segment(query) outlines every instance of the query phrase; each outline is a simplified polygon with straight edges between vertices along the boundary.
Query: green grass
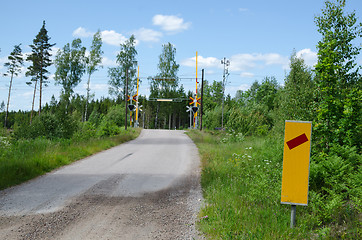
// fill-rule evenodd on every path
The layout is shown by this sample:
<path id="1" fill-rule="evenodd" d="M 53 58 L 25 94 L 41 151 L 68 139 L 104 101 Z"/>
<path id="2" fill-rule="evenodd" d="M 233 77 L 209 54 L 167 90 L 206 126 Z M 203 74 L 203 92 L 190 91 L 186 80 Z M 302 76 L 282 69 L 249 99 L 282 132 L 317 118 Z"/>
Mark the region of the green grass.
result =
<path id="1" fill-rule="evenodd" d="M 236 140 L 234 136 L 219 132 L 212 132 L 208 133 L 196 131 L 188 131 L 189 135 L 197 145 L 202 159 L 202 171 L 201 182 L 206 205 L 200 210 L 198 226 L 208 239 L 326 239 L 333 238 L 329 227 L 316 222 L 320 209 L 319 203 L 324 199 L 318 199 L 315 194 L 310 192 L 310 204 L 306 206 L 297 206 L 297 225 L 294 229 L 290 229 L 290 206 L 281 204 L 280 200 L 283 156 L 283 136 L 246 137 Z M 348 234 L 340 234 L 349 240 L 358 235 L 358 224 L 354 224 L 350 230 L 342 230 Z M 349 236 L 348 232 L 357 232 Z"/>
<path id="2" fill-rule="evenodd" d="M 0 189 L 4 189 L 8 187 L 16 185 L 38 176 L 44 174 L 57 168 L 68 164 L 98 152 L 112 147 L 122 143 L 136 138 L 140 134 L 140 129 L 130 129 L 127 131 L 123 131 L 118 135 L 113 137 L 97 138 L 93 138 L 85 140 L 77 140 L 73 139 L 67 140 L 51 140 L 43 138 L 39 138 L 32 140 L 18 140 L 11 143 L 3 138 L 0 144 Z"/>

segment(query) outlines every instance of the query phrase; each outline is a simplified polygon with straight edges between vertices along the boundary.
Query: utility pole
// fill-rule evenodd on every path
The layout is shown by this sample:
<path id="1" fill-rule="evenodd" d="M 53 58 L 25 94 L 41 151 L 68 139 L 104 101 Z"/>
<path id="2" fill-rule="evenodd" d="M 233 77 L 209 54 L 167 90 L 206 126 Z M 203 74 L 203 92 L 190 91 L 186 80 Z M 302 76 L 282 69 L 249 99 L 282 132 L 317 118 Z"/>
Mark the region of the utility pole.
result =
<path id="1" fill-rule="evenodd" d="M 230 61 L 224 57 L 222 61 L 221 59 L 221 64 L 225 65 L 224 66 L 223 76 L 222 89 L 222 130 L 224 130 L 223 120 L 224 110 L 224 94 L 225 90 L 226 78 L 229 74 L 228 71 L 228 66 L 230 65 Z"/>
<path id="2" fill-rule="evenodd" d="M 128 103 L 127 105 L 128 97 L 128 68 L 126 68 L 126 79 L 125 94 L 125 130 L 127 130 L 127 107 Z"/>
<path id="3" fill-rule="evenodd" d="M 204 69 L 202 69 L 202 73 L 201 88 L 201 97 L 200 112 L 200 132 L 202 129 L 202 125 L 203 109 L 203 91 L 204 75 Z"/>

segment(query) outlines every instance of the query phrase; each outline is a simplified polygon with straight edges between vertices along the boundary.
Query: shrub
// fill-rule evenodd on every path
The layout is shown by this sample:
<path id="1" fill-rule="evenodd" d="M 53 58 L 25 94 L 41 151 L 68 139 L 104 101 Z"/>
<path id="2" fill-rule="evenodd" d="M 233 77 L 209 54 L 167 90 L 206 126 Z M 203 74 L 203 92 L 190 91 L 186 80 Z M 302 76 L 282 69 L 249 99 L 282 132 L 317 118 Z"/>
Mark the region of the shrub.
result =
<path id="1" fill-rule="evenodd" d="M 20 139 L 34 139 L 38 137 L 44 137 L 48 139 L 65 138 L 71 138 L 78 127 L 78 123 L 70 116 L 66 115 L 57 115 L 49 113 L 44 113 L 39 116 L 35 116 L 30 126 L 26 123 L 19 125 L 16 124 L 14 127 L 14 134 L 15 138 Z"/>
<path id="2" fill-rule="evenodd" d="M 111 121 L 106 118 L 104 118 L 100 124 L 97 130 L 97 136 L 99 137 L 110 136 L 114 136 L 120 133 L 121 129 L 115 123 Z"/>
<path id="3" fill-rule="evenodd" d="M 120 127 L 120 126 L 124 126 L 125 114 L 125 110 L 124 106 L 120 105 L 115 105 L 110 108 L 108 112 L 105 116 L 106 121 L 107 121 L 111 122 Z"/>
<path id="4" fill-rule="evenodd" d="M 230 110 L 228 122 L 227 122 L 226 126 L 230 128 L 235 129 L 235 131 L 243 133 L 245 135 L 251 135 L 255 134 L 260 135 L 264 135 L 268 132 L 269 126 L 268 122 L 268 118 L 265 113 L 266 111 L 265 107 L 257 104 L 251 104 L 244 107 L 234 107 Z"/>

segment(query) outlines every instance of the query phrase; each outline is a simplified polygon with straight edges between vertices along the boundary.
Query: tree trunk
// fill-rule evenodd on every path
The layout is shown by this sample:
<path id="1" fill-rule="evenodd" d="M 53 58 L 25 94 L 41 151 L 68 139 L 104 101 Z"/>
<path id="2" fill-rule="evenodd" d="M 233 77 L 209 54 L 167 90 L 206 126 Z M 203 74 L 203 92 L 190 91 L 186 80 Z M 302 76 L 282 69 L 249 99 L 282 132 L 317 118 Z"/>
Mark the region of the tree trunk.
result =
<path id="1" fill-rule="evenodd" d="M 173 114 L 169 113 L 169 131 L 171 128 L 171 115 Z"/>
<path id="2" fill-rule="evenodd" d="M 35 81 L 34 91 L 32 104 L 32 108 L 30 118 L 30 124 L 32 124 L 32 117 L 34 109 L 34 105 L 36 92 L 37 81 Z"/>
<path id="3" fill-rule="evenodd" d="M 128 67 L 126 70 L 126 78 L 125 93 L 125 130 L 127 130 L 127 104 L 128 88 Z"/>
<path id="4" fill-rule="evenodd" d="M 156 114 L 155 123 L 155 129 L 157 129 L 158 114 L 159 112 L 159 102 L 157 102 Z"/>
<path id="5" fill-rule="evenodd" d="M 43 75 L 42 76 L 43 72 L 42 70 L 43 65 L 43 56 L 42 58 L 41 62 L 40 79 L 40 85 L 39 94 L 40 92 L 39 99 L 39 117 L 41 113 L 41 109 L 42 95 L 42 91 Z M 43 55 L 43 54 L 42 52 L 42 57 Z"/>
<path id="6" fill-rule="evenodd" d="M 84 119 L 82 120 L 87 121 L 87 117 L 88 103 L 89 99 L 90 85 L 90 78 L 91 74 L 90 73 L 88 77 L 87 90 L 86 104 L 85 106 Z"/>
<path id="7" fill-rule="evenodd" d="M 7 107 L 5 118 L 4 127 L 7 128 L 7 122 L 8 112 L 10 100 L 10 97 L 12 85 L 13 78 L 13 74 L 12 72 L 11 77 L 10 83 L 8 96 Z"/>

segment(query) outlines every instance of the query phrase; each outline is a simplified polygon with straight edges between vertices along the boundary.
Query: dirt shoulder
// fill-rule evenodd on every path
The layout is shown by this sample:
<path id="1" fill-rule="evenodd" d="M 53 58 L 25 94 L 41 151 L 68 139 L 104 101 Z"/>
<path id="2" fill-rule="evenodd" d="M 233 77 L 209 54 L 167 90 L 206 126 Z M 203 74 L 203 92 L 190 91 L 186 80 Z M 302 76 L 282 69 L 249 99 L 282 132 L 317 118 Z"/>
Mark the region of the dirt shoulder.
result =
<path id="1" fill-rule="evenodd" d="M 24 216 L 0 216 L 0 238 L 3 239 L 201 239 L 195 228 L 196 216 L 201 203 L 201 191 L 199 183 L 199 178 L 193 174 L 193 176 L 186 177 L 179 181 L 177 185 L 165 190 L 139 197 L 113 197 L 104 192 L 108 185 L 110 186 L 119 179 L 116 177 L 111 178 L 101 184 L 95 186 L 82 195 L 74 200 L 60 211 L 47 214 L 40 214 Z M 101 194 L 99 194 L 99 189 L 103 189 Z"/>

